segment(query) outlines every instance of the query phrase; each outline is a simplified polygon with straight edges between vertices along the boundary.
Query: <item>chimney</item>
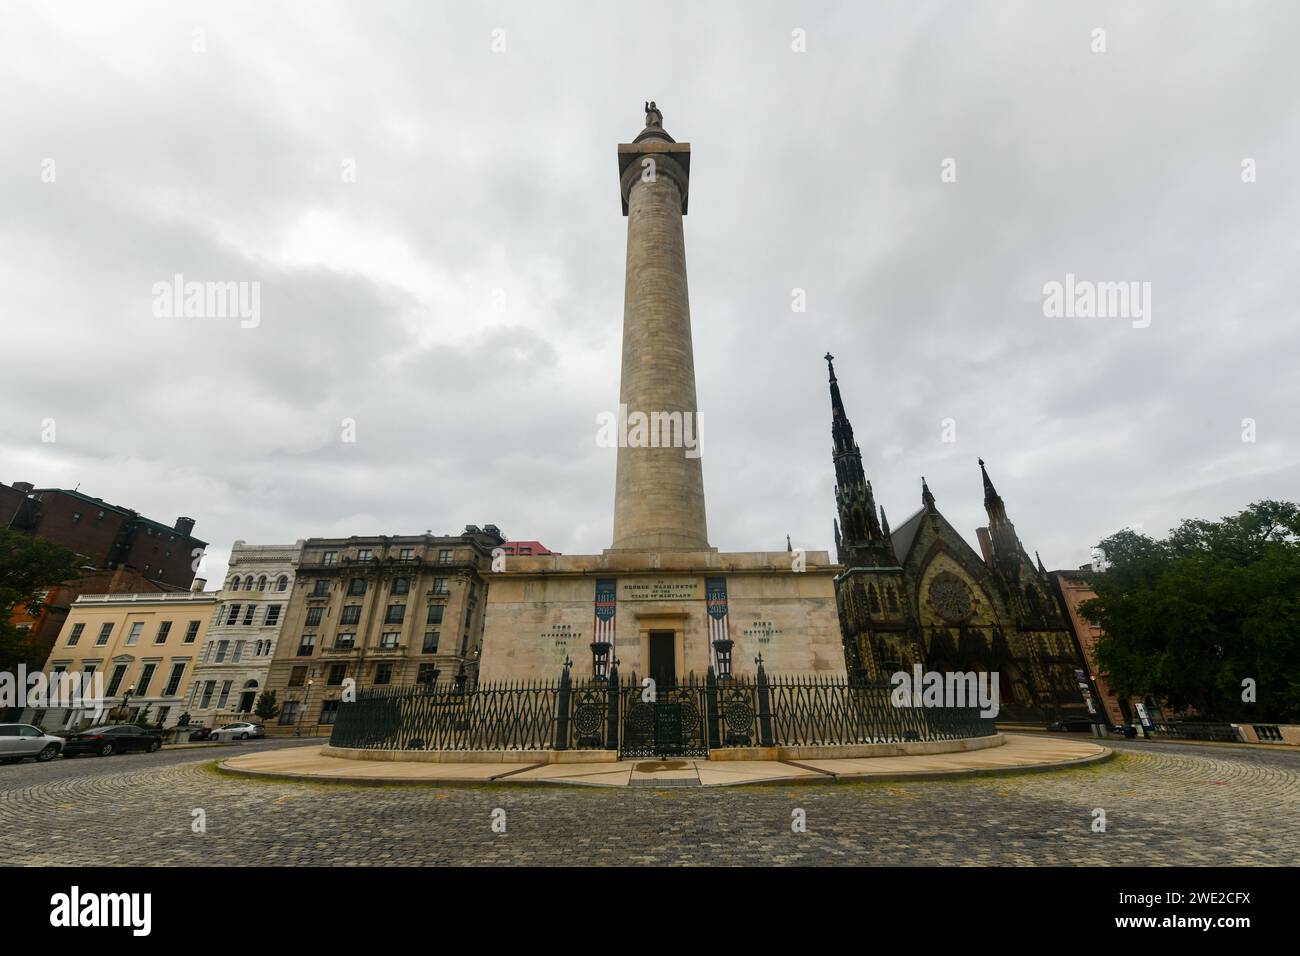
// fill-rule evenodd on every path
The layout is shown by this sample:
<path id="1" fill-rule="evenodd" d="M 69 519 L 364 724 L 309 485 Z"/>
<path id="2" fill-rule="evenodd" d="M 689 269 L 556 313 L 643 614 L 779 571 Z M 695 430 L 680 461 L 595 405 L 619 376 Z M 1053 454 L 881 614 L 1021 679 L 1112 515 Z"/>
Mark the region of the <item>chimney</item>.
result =
<path id="1" fill-rule="evenodd" d="M 993 560 L 992 553 L 991 538 L 987 527 L 980 527 L 976 529 L 977 537 L 981 552 L 986 565 L 992 566 Z"/>
<path id="2" fill-rule="evenodd" d="M 189 536 L 191 533 L 195 524 L 194 519 L 186 517 L 178 517 L 174 525 L 175 530 L 184 535 Z"/>
<path id="3" fill-rule="evenodd" d="M 202 593 L 206 588 L 207 578 L 197 577 L 193 581 L 190 590 L 195 593 Z"/>

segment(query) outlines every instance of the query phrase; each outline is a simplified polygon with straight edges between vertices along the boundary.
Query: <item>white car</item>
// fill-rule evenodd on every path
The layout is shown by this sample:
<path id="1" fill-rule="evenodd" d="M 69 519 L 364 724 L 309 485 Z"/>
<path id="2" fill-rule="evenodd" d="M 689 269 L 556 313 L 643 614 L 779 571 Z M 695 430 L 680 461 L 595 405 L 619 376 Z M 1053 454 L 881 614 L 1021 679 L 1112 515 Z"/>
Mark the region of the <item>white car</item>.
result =
<path id="1" fill-rule="evenodd" d="M 210 739 L 217 741 L 245 740 L 251 738 L 265 737 L 265 730 L 261 725 L 245 722 L 237 722 L 224 725 L 219 728 L 214 729 Z"/>
<path id="2" fill-rule="evenodd" d="M 51 760 L 62 752 L 65 742 L 63 738 L 50 735 L 35 726 L 23 724 L 0 724 L 0 762 L 6 763 L 17 762 L 31 756 L 42 763 Z"/>

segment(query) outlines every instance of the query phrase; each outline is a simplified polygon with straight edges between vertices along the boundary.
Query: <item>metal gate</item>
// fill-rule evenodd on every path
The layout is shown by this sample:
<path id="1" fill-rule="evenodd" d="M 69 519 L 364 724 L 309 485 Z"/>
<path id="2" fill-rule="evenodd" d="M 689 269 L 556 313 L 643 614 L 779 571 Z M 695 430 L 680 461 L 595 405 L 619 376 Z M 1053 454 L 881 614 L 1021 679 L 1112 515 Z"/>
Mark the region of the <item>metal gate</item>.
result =
<path id="1" fill-rule="evenodd" d="M 620 757 L 708 757 L 709 749 L 705 728 L 706 706 L 705 688 L 692 682 L 680 685 L 642 687 L 636 680 L 620 690 Z"/>

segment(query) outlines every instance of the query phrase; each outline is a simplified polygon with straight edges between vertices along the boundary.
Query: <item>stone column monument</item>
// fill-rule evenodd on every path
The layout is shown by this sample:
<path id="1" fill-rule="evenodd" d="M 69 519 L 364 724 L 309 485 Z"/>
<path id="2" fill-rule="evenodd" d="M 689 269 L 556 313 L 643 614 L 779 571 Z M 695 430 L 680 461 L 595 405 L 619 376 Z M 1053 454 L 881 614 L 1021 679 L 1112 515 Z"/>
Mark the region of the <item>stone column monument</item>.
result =
<path id="1" fill-rule="evenodd" d="M 612 551 L 709 551 L 707 536 L 682 216 L 687 212 L 690 144 L 675 142 L 662 127 L 662 115 L 653 103 L 646 103 L 646 126 L 632 143 L 618 146 L 623 212 L 628 221 L 619 422 L 626 422 L 618 452 Z"/>

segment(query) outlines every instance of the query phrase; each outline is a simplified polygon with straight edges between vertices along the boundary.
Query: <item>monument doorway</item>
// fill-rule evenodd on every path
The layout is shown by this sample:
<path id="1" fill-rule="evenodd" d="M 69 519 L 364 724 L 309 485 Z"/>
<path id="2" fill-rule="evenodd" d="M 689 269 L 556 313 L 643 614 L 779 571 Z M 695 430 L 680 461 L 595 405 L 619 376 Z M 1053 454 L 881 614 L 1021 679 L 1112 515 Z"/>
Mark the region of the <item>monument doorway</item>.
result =
<path id="1" fill-rule="evenodd" d="M 676 684 L 676 652 L 675 631 L 657 631 L 649 632 L 649 659 L 648 663 L 649 675 L 659 687 L 668 687 Z"/>

